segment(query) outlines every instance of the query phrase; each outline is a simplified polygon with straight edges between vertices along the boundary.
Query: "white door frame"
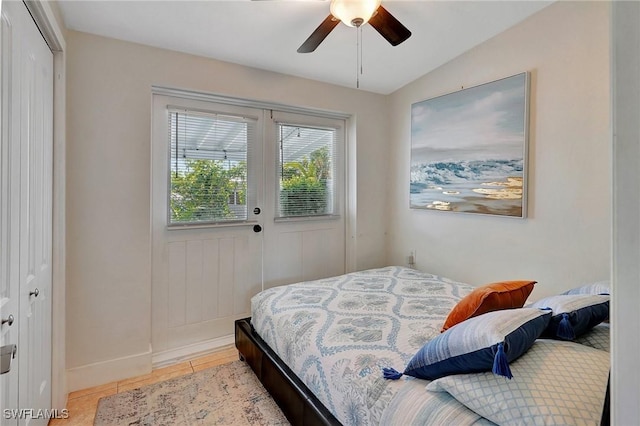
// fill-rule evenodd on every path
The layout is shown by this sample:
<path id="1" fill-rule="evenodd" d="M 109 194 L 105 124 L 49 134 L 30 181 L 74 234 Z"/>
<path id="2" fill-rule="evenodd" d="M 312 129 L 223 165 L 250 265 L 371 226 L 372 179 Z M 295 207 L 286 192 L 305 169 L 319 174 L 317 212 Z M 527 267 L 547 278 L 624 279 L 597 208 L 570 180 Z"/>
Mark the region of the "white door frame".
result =
<path id="1" fill-rule="evenodd" d="M 52 294 L 52 408 L 61 409 L 65 407 L 67 394 L 66 388 L 65 319 L 66 278 L 65 267 L 66 260 L 65 255 L 65 219 L 66 139 L 66 77 L 65 66 L 66 44 L 63 33 L 63 28 L 56 17 L 56 12 L 49 1 L 43 0 L 24 0 L 27 7 L 54 56 L 54 84 L 53 141 L 53 221 Z"/>
<path id="2" fill-rule="evenodd" d="M 640 314 L 638 307 L 640 296 L 639 275 L 640 239 L 640 128 L 638 121 L 640 110 L 640 84 L 637 73 L 640 65 L 640 52 L 638 48 L 640 40 L 640 5 L 636 2 L 622 2 L 614 1 L 611 5 L 611 84 L 612 177 L 612 276 L 611 321 L 612 325 L 611 346 L 611 424 L 637 424 L 640 414 L 640 375 L 637 355 L 640 350 Z"/>

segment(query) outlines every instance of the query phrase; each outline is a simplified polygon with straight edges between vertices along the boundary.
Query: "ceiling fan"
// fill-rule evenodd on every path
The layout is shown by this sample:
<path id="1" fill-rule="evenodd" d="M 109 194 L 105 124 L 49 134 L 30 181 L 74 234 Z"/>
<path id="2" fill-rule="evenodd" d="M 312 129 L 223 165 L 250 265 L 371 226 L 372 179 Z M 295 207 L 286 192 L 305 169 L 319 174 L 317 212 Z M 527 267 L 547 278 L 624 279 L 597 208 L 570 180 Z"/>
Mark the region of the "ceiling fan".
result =
<path id="1" fill-rule="evenodd" d="M 385 9 L 381 5 L 381 0 L 331 0 L 330 9 L 330 14 L 313 32 L 307 39 L 297 50 L 298 53 L 309 53 L 314 51 L 337 25 L 341 21 L 348 26 L 355 27 L 360 27 L 368 22 L 379 33 L 393 46 L 395 46 L 405 41 L 411 36 L 411 32 L 400 22 Z"/>

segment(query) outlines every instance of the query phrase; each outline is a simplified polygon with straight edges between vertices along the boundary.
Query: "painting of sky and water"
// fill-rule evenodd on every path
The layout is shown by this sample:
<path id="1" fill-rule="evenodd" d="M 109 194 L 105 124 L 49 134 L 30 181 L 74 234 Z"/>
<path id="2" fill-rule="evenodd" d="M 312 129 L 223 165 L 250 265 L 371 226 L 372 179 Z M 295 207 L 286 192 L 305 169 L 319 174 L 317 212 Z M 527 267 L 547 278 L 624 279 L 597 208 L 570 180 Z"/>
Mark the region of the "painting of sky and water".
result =
<path id="1" fill-rule="evenodd" d="M 525 179 L 526 175 L 528 72 L 413 104 L 411 112 L 411 138 L 410 203 L 412 208 L 417 208 L 522 217 L 526 217 Z"/>

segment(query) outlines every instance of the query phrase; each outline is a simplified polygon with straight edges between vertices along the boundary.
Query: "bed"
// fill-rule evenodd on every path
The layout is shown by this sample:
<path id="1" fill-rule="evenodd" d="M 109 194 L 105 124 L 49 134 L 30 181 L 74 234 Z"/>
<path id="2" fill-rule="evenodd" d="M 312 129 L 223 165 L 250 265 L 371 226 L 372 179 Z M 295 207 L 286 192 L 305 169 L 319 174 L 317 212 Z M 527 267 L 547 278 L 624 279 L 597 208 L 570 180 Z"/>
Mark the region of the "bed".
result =
<path id="1" fill-rule="evenodd" d="M 432 381 L 408 376 L 395 380 L 384 379 L 382 372 L 387 367 L 404 368 L 426 344 L 440 336 L 444 320 L 457 304 L 477 288 L 470 285 L 403 267 L 393 266 L 346 274 L 336 277 L 272 288 L 261 292 L 252 299 L 252 317 L 236 321 L 236 344 L 241 356 L 251 367 L 293 424 L 341 424 L 345 425 L 428 424 L 488 425 L 496 424 L 473 409 L 473 403 L 463 403 L 465 394 L 461 396 L 446 386 L 463 387 L 469 383 L 445 383 L 448 378 L 493 380 L 491 373 L 460 374 Z M 573 350 L 603 352 L 579 344 L 541 340 L 529 352 L 546 354 L 552 345 L 554 350 Z M 606 418 L 606 382 L 596 393 L 599 419 Z M 516 361 L 513 365 L 523 377 L 525 361 Z"/>

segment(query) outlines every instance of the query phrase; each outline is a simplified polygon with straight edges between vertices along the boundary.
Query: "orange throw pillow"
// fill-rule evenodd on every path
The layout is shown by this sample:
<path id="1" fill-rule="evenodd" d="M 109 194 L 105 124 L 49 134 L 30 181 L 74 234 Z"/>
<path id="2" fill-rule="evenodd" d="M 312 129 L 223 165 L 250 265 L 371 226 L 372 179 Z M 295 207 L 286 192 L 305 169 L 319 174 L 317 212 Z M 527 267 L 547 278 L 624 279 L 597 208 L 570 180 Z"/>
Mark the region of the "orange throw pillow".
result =
<path id="1" fill-rule="evenodd" d="M 449 314 L 445 322 L 441 331 L 443 332 L 449 328 L 468 319 L 488 312 L 506 309 L 521 308 L 532 291 L 536 281 L 505 281 L 488 284 L 477 288 L 461 300 L 458 303 Z"/>

